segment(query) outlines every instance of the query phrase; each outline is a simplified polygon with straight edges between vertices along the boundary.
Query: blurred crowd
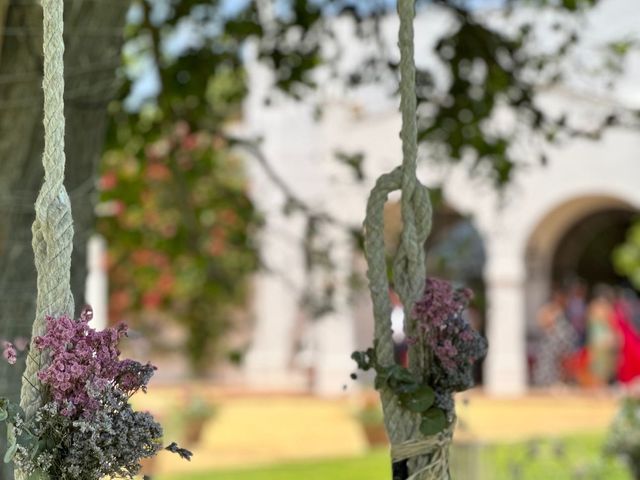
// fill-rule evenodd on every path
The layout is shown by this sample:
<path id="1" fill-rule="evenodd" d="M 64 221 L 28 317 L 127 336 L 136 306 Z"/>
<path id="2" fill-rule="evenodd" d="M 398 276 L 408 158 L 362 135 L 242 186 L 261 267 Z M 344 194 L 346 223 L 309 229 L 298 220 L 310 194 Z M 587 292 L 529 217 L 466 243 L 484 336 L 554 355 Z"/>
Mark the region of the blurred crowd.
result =
<path id="1" fill-rule="evenodd" d="M 549 301 L 539 309 L 536 321 L 537 336 L 532 361 L 533 384 L 539 386 L 549 386 L 561 384 L 571 384 L 589 387 L 601 387 L 617 383 L 629 383 L 640 375 L 640 300 L 634 290 L 622 288 L 616 288 L 606 285 L 597 285 L 590 290 L 584 283 L 577 281 L 567 287 L 554 289 Z"/>

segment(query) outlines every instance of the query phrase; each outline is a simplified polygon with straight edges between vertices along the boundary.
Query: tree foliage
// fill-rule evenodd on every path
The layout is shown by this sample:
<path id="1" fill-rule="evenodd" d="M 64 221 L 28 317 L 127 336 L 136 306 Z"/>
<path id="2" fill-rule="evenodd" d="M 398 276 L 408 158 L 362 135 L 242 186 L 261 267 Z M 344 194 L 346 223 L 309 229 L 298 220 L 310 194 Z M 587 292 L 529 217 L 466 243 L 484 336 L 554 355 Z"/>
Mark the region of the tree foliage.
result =
<path id="1" fill-rule="evenodd" d="M 241 118 L 242 104 L 249 87 L 244 66 L 250 44 L 257 49 L 257 59 L 273 71 L 273 88 L 265 102 L 273 101 L 273 91 L 305 102 L 318 87 L 318 71 L 327 72 L 350 90 L 375 82 L 396 81 L 398 64 L 380 26 L 392 7 L 388 1 L 328 0 L 245 1 L 167 0 L 163 2 L 139 1 L 131 8 L 125 53 L 128 78 L 112 111 L 111 133 L 102 168 L 103 201 L 116 206 L 115 215 L 103 219 L 101 230 L 108 238 L 112 256 L 112 311 L 117 317 L 124 308 L 137 312 L 149 307 L 173 310 L 190 332 L 188 345 L 194 364 L 200 366 L 226 328 L 229 308 L 243 298 L 248 274 L 259 265 L 253 238 L 258 222 L 233 151 L 238 142 L 230 137 L 230 124 Z M 436 55 L 445 71 L 444 77 L 432 68 L 419 68 L 417 82 L 420 119 L 419 139 L 428 149 L 431 158 L 450 163 L 467 161 L 500 189 L 508 184 L 521 165 L 532 159 L 520 157 L 516 144 L 523 135 L 543 139 L 535 155 L 544 163 L 547 145 L 574 136 L 596 137 L 603 129 L 620 122 L 614 111 L 603 117 L 601 123 L 587 130 L 572 124 L 565 114 L 550 115 L 538 104 L 538 89 L 562 82 L 562 61 L 579 40 L 578 26 L 569 20 L 592 6 L 596 0 L 580 0 L 509 2 L 496 23 L 474 2 L 439 0 L 432 2 L 417 1 L 419 8 L 432 3 L 452 19 L 451 26 L 437 41 L 432 52 L 416 52 L 420 56 Z M 328 268 L 314 238 L 333 218 L 306 205 L 277 178 L 273 178 L 286 197 L 282 208 L 292 215 L 304 215 L 308 226 L 304 244 L 311 267 Z M 533 19 L 519 17 L 514 28 L 504 28 L 518 8 L 533 9 L 540 7 L 554 10 L 558 20 L 551 28 L 558 38 L 551 50 L 540 51 L 531 47 L 540 39 Z M 334 27 L 339 18 L 348 18 L 357 41 L 380 45 L 353 65 L 339 67 L 341 47 Z M 142 96 L 132 71 L 155 71 L 155 86 Z M 358 180 L 364 180 L 361 157 L 341 153 L 338 160 L 353 168 Z M 517 119 L 509 130 L 495 128 L 494 118 L 505 109 Z M 268 170 L 268 160 L 258 153 L 254 157 Z M 356 245 L 362 240 L 357 229 L 350 227 Z M 618 57 L 625 55 L 629 48 L 616 48 Z M 330 55 L 326 45 L 337 46 Z"/>
<path id="2" fill-rule="evenodd" d="M 188 334 L 185 350 L 196 369 L 201 370 L 218 355 L 216 342 L 229 324 L 232 317 L 231 307 L 241 301 L 247 286 L 246 275 L 256 268 L 257 260 L 253 234 L 258 218 L 247 195 L 242 166 L 238 158 L 230 154 L 223 139 L 204 130 L 192 131 L 186 121 L 172 125 L 158 125 L 144 138 L 137 137 L 136 130 L 118 125 L 119 145 L 125 149 L 110 149 L 105 153 L 104 162 L 105 173 L 101 179 L 103 207 L 108 215 L 100 219 L 100 229 L 109 240 L 111 292 L 110 311 L 112 318 L 125 318 L 129 312 L 166 310 L 186 327 Z"/>
<path id="3" fill-rule="evenodd" d="M 625 242 L 616 249 L 613 254 L 613 260 L 616 270 L 622 275 L 628 277 L 634 288 L 640 290 L 640 221 L 636 221 L 629 230 Z"/>

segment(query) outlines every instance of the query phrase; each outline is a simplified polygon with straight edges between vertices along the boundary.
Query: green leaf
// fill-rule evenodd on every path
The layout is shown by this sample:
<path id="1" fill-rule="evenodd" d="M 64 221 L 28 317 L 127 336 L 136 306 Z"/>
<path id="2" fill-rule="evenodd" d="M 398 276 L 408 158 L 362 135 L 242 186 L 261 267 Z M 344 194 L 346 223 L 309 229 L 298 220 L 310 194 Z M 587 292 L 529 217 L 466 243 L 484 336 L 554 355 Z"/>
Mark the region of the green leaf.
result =
<path id="1" fill-rule="evenodd" d="M 405 384 L 401 384 L 394 390 L 399 396 L 405 394 L 412 394 L 417 392 L 421 387 L 422 386 L 417 383 L 403 383 Z"/>
<path id="2" fill-rule="evenodd" d="M 8 414 L 6 410 L 2 408 L 0 408 L 0 421 L 4 421 L 8 418 Z"/>
<path id="3" fill-rule="evenodd" d="M 418 390 L 412 393 L 403 394 L 399 395 L 400 402 L 404 407 L 412 412 L 417 413 L 427 412 L 433 404 L 435 399 L 435 394 L 432 388 L 426 385 L 418 387 Z"/>
<path id="4" fill-rule="evenodd" d="M 357 351 L 352 353 L 351 357 L 357 364 L 359 369 L 366 371 L 374 367 L 374 352 L 371 348 L 365 351 Z"/>
<path id="5" fill-rule="evenodd" d="M 426 436 L 431 436 L 443 431 L 446 427 L 448 422 L 447 421 L 446 416 L 443 410 L 439 408 L 433 407 L 423 413 L 420 428 L 421 433 Z"/>
<path id="6" fill-rule="evenodd" d="M 374 386 L 378 391 L 386 387 L 390 376 L 390 372 L 389 368 L 385 367 L 378 367 L 374 382 Z"/>
<path id="7" fill-rule="evenodd" d="M 30 457 L 33 460 L 37 457 L 39 453 L 46 450 L 47 448 L 47 442 L 45 439 L 41 439 L 33 444 Z"/>
<path id="8" fill-rule="evenodd" d="M 4 457 L 4 463 L 8 463 L 12 461 L 14 457 L 17 450 L 18 446 L 17 442 L 15 442 L 10 445 L 7 450 Z"/>
<path id="9" fill-rule="evenodd" d="M 390 367 L 389 372 L 389 384 L 391 388 L 395 390 L 403 384 L 416 384 L 415 380 L 413 376 L 409 370 L 397 364 Z"/>

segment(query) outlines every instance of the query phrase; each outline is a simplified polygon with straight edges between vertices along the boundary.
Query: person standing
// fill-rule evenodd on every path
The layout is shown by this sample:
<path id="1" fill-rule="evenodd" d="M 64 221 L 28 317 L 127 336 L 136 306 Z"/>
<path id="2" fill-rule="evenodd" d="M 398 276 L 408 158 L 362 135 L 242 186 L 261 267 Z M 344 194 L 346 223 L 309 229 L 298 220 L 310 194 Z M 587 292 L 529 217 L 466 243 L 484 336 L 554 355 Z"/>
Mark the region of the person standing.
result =
<path id="1" fill-rule="evenodd" d="M 537 316 L 537 326 L 540 332 L 540 339 L 534 372 L 534 383 L 538 386 L 551 386 L 561 383 L 564 379 L 563 362 L 572 352 L 574 348 L 576 335 L 568 321 L 565 314 L 566 302 L 566 297 L 563 291 L 559 289 L 554 289 L 550 301 L 541 307 Z"/>
<path id="2" fill-rule="evenodd" d="M 617 365 L 617 380 L 622 383 L 628 384 L 640 377 L 640 331 L 637 329 L 633 319 L 638 317 L 637 304 L 637 300 L 632 291 L 627 291 L 621 290 L 613 306 L 613 316 L 616 328 L 621 342 Z"/>
<path id="3" fill-rule="evenodd" d="M 567 318 L 576 333 L 576 349 L 580 349 L 584 347 L 586 343 L 587 331 L 587 288 L 584 282 L 580 280 L 576 280 L 571 283 L 568 292 L 566 306 L 566 312 Z"/>
<path id="4" fill-rule="evenodd" d="M 613 303 L 615 298 L 613 290 L 605 285 L 598 285 L 594 290 L 594 296 L 589 305 L 587 315 L 589 363 L 589 369 L 595 386 L 605 386 L 613 380 L 616 371 L 618 342 L 614 326 L 614 314 Z"/>

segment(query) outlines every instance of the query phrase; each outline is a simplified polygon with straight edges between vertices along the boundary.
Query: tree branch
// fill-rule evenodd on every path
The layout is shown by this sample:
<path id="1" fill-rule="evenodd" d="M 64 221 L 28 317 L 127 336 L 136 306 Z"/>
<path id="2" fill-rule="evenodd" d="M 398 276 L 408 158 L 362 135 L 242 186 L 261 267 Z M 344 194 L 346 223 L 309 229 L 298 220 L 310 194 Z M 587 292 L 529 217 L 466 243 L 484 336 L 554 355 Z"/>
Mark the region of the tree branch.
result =
<path id="1" fill-rule="evenodd" d="M 299 211 L 311 218 L 334 225 L 352 232 L 356 228 L 356 225 L 338 219 L 326 212 L 322 212 L 316 211 L 297 195 L 274 169 L 260 148 L 258 140 L 248 140 L 235 137 L 225 136 L 231 147 L 236 146 L 251 154 L 275 186 L 279 188 L 285 196 L 286 204 L 291 208 Z"/>

